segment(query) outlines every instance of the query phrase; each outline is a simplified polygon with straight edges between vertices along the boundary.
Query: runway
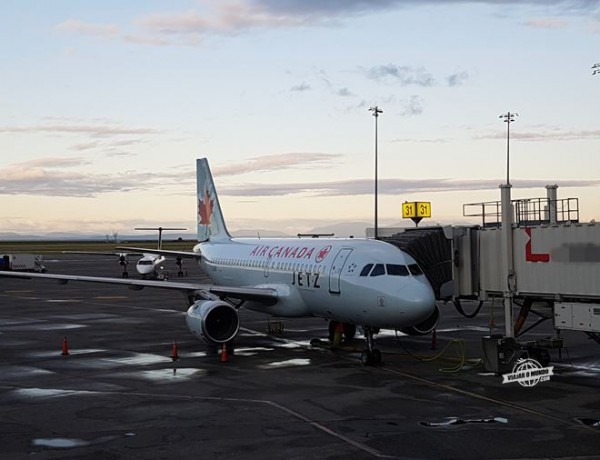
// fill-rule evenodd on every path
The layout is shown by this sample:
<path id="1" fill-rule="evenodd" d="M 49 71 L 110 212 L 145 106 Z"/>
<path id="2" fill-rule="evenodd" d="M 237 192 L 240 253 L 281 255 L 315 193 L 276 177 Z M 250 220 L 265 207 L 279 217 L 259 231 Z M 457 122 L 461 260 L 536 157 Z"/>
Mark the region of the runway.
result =
<path id="1" fill-rule="evenodd" d="M 554 376 L 532 387 L 502 383 L 502 377 L 486 372 L 480 363 L 482 336 L 490 333 L 490 305 L 475 319 L 462 318 L 450 304 L 441 305 L 442 320 L 438 328 L 436 350 L 431 337 L 399 337 L 386 330 L 377 340 L 385 363 L 379 367 L 364 367 L 359 360 L 363 344 L 362 337 L 336 350 L 310 346 L 310 339 L 327 337 L 327 322 L 321 319 L 285 320 L 282 334 L 267 335 L 267 317 L 242 310 L 242 329 L 227 363 L 189 333 L 183 316 L 188 306 L 183 295 L 156 289 L 130 290 L 121 286 L 0 279 L 0 458 L 5 459 L 103 458 L 320 459 L 374 458 L 453 459 L 595 458 L 600 455 L 600 346 L 579 333 L 566 333 L 561 360 L 555 350 L 551 354 Z M 119 277 L 121 270 L 116 259 L 63 255 L 45 259 L 49 272 Z M 546 337 L 553 332 L 549 323 L 527 334 L 529 339 Z M 206 279 L 197 266 L 187 264 L 187 280 Z M 65 336 L 69 346 L 69 356 L 60 355 Z M 179 360 L 170 359 L 176 341 Z M 501 322 L 491 332 L 503 332 Z M 176 274 L 175 263 L 165 267 Z M 446 350 L 440 358 L 424 361 Z M 500 309 L 493 314 L 501 319 Z"/>

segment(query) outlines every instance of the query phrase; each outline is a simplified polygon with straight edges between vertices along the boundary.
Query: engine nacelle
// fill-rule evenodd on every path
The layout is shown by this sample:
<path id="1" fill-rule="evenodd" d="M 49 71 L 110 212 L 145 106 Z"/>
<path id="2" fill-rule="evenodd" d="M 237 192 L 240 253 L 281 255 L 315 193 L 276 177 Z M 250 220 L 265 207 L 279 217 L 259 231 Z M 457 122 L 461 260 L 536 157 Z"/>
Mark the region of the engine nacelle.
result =
<path id="1" fill-rule="evenodd" d="M 433 331 L 437 325 L 440 316 L 440 312 L 437 304 L 433 313 L 426 319 L 420 323 L 416 325 L 400 329 L 404 333 L 411 336 L 420 335 L 424 335 L 429 333 Z"/>
<path id="2" fill-rule="evenodd" d="M 240 324 L 237 310 L 231 305 L 225 302 L 217 300 L 198 300 L 188 310 L 186 316 L 186 322 L 190 330 L 196 337 L 200 338 L 209 344 L 221 344 L 229 341 L 235 337 L 239 329 Z"/>

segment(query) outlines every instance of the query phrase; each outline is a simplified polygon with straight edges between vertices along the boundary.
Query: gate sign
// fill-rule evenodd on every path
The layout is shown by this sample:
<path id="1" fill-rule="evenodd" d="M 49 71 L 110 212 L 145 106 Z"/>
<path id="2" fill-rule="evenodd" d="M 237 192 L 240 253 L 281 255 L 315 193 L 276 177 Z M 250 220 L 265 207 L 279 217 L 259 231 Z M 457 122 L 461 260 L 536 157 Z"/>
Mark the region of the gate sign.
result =
<path id="1" fill-rule="evenodd" d="M 404 202 L 402 205 L 402 212 L 403 218 L 431 218 L 431 202 Z"/>
<path id="2" fill-rule="evenodd" d="M 412 219 L 415 224 L 418 225 L 422 218 L 431 218 L 431 202 L 404 202 L 402 205 L 402 214 L 403 218 L 408 218 Z"/>

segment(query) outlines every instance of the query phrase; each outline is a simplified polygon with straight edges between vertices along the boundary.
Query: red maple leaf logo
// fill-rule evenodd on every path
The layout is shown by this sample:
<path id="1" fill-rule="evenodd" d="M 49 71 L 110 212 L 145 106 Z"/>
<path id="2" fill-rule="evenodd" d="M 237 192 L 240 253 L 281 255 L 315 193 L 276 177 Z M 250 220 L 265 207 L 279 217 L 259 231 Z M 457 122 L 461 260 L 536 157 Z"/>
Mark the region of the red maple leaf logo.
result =
<path id="1" fill-rule="evenodd" d="M 204 199 L 198 199 L 198 215 L 200 219 L 199 222 L 204 225 L 210 225 L 214 205 L 208 192 L 206 189 Z"/>
<path id="2" fill-rule="evenodd" d="M 317 255 L 315 259 L 316 264 L 317 263 L 320 263 L 329 253 L 333 246 L 329 245 L 320 250 Z"/>

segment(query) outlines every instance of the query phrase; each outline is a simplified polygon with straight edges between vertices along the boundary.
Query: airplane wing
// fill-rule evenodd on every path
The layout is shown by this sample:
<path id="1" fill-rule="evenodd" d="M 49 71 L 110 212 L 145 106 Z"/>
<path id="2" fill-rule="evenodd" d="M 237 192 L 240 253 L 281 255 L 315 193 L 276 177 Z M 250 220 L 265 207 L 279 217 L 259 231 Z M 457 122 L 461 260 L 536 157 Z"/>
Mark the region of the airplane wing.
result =
<path id="1" fill-rule="evenodd" d="M 28 273 L 12 272 L 0 271 L 0 277 L 6 277 L 28 279 L 53 279 L 64 285 L 70 281 L 99 283 L 124 285 L 134 290 L 140 290 L 147 287 L 176 290 L 186 293 L 199 293 L 209 297 L 206 293 L 225 298 L 256 301 L 270 305 L 276 303 L 278 295 L 276 290 L 271 288 L 238 287 L 213 285 L 209 284 L 163 281 L 122 278 L 115 278 L 73 275 Z"/>
<path id="2" fill-rule="evenodd" d="M 155 254 L 169 256 L 185 258 L 200 259 L 201 257 L 202 254 L 188 251 L 180 251 L 157 249 L 142 248 L 130 247 L 117 247 L 118 250 L 122 250 L 130 252 Z"/>
<path id="3" fill-rule="evenodd" d="M 63 254 L 67 254 L 88 255 L 92 255 L 111 256 L 125 256 L 128 254 L 121 252 L 111 252 L 91 251 L 62 251 Z"/>

